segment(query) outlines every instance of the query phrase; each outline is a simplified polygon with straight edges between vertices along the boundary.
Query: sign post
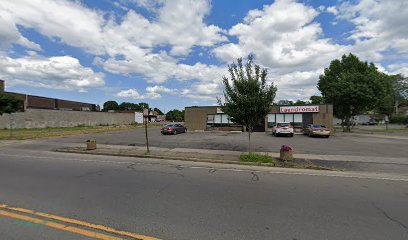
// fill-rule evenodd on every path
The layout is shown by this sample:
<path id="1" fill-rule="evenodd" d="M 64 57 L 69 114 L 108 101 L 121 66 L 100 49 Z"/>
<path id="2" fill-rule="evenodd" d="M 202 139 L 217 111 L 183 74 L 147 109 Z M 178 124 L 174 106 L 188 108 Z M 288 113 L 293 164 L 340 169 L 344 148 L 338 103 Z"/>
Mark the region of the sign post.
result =
<path id="1" fill-rule="evenodd" d="M 145 133 L 146 141 L 147 153 L 151 152 L 149 150 L 149 144 L 148 140 L 147 127 L 148 116 L 149 112 L 148 114 L 148 109 L 145 108 L 143 111 L 143 114 L 145 126 Z"/>
<path id="2" fill-rule="evenodd" d="M 14 136 L 13 135 L 13 132 L 14 118 L 12 114 L 11 112 L 9 117 L 10 119 L 10 137 Z"/>

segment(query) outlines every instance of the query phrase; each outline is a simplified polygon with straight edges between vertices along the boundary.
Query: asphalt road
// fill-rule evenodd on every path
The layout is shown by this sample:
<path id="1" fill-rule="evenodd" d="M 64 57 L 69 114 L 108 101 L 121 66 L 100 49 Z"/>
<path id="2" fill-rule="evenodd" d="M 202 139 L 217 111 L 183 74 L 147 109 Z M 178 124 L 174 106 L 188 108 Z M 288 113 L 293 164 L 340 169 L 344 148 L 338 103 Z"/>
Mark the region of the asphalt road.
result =
<path id="1" fill-rule="evenodd" d="M 312 138 L 302 135 L 296 135 L 292 138 L 288 137 L 274 137 L 270 134 L 260 133 L 254 133 L 252 137 L 252 147 L 254 151 L 262 151 L 279 152 L 280 147 L 285 144 L 292 146 L 296 153 L 362 156 L 407 158 L 408 154 L 408 134 L 394 138 L 381 138 L 370 136 L 362 136 L 339 133 L 328 138 Z M 248 140 L 246 133 L 190 133 L 175 135 L 170 135 L 162 136 L 159 129 L 149 129 L 148 133 L 149 137 L 149 145 L 157 147 L 180 148 L 209 149 L 226 150 L 247 151 Z M 83 143 L 89 139 L 96 139 L 99 144 L 124 145 L 134 144 L 138 146 L 145 146 L 145 136 L 144 129 L 139 129 L 134 130 L 99 134 L 94 134 L 60 137 L 62 138 L 51 138 L 47 140 L 36 141 L 46 144 Z"/>
<path id="2" fill-rule="evenodd" d="M 408 179 L 399 179 L 358 176 L 350 177 L 332 176 L 333 173 L 322 171 L 318 172 L 303 170 L 287 170 L 244 166 L 236 169 L 229 165 L 216 165 L 133 158 L 66 154 L 32 150 L 28 147 L 21 149 L 4 146 L 0 148 L 0 203 L 86 221 L 163 239 L 287 239 L 291 240 L 322 239 L 408 239 Z M 46 227 L 23 224 L 12 218 L 0 215 L 0 239 L 71 239 L 75 235 Z"/>

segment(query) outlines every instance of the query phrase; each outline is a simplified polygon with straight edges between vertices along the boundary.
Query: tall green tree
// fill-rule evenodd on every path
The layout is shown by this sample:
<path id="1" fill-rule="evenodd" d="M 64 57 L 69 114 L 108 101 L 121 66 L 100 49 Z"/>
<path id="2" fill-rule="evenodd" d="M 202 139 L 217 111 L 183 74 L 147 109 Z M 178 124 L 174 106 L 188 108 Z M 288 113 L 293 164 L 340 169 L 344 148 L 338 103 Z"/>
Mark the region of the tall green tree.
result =
<path id="1" fill-rule="evenodd" d="M 385 74 L 379 72 L 373 63 L 361 62 L 358 57 L 350 53 L 349 55 L 343 55 L 341 60 L 336 59 L 331 62 L 329 67 L 324 69 L 324 74 L 319 77 L 318 88 L 321 92 L 325 102 L 333 104 L 334 112 L 335 116 L 343 120 L 345 127 L 343 131 L 349 132 L 350 128 L 351 118 L 356 115 L 369 110 L 373 110 L 381 99 L 385 97 L 387 93 L 387 89 L 384 88 Z"/>
<path id="2" fill-rule="evenodd" d="M 396 109 L 395 109 L 394 105 L 398 98 L 397 95 L 397 91 L 395 88 L 395 80 L 394 76 L 386 76 L 384 79 L 383 84 L 383 88 L 386 92 L 385 96 L 379 101 L 378 101 L 375 109 L 377 113 L 378 113 L 382 114 L 386 116 L 385 122 L 386 124 L 386 128 L 388 131 L 388 123 L 389 119 Z"/>
<path id="3" fill-rule="evenodd" d="M 324 103 L 323 98 L 322 96 L 317 96 L 315 95 L 310 97 L 311 104 L 322 104 Z"/>
<path id="4" fill-rule="evenodd" d="M 166 114 L 166 120 L 169 121 L 173 121 L 180 122 L 184 121 L 184 110 L 182 111 L 175 109 L 174 110 L 168 111 Z"/>
<path id="5" fill-rule="evenodd" d="M 5 113 L 12 113 L 18 111 L 21 107 L 23 103 L 23 101 L 12 96 L 7 94 L 0 94 L 0 115 L 4 114 Z"/>
<path id="6" fill-rule="evenodd" d="M 142 110 L 146 108 L 149 109 L 150 112 L 149 105 L 150 104 L 142 102 L 138 104 L 141 109 Z"/>
<path id="7" fill-rule="evenodd" d="M 401 104 L 408 105 L 408 78 L 401 75 L 402 74 L 399 74 L 395 75 L 391 75 L 390 77 L 391 85 L 392 83 L 394 101 L 395 113 L 398 114 L 398 109 Z"/>
<path id="8" fill-rule="evenodd" d="M 302 100 L 299 100 L 299 99 L 293 104 L 298 105 L 304 105 L 309 103 Z"/>
<path id="9" fill-rule="evenodd" d="M 144 110 L 137 104 L 128 102 L 121 102 L 123 103 L 119 104 L 119 110 L 126 110 L 130 111 L 128 110 L 135 111 L 140 111 Z"/>
<path id="10" fill-rule="evenodd" d="M 275 97 L 277 89 L 273 84 L 267 84 L 267 70 L 262 68 L 253 62 L 253 56 L 250 54 L 244 67 L 242 58 L 237 58 L 237 63 L 234 62 L 227 67 L 231 78 L 223 77 L 223 83 L 225 88 L 224 93 L 225 101 L 223 105 L 220 98 L 217 99 L 223 111 L 230 117 L 231 121 L 242 125 L 246 127 L 248 134 L 248 152 L 251 152 L 251 135 L 255 126 L 261 123 L 270 110 L 270 108 Z"/>
<path id="11" fill-rule="evenodd" d="M 158 115 L 164 115 L 164 113 L 159 109 L 158 108 L 155 108 L 152 110 L 158 113 Z"/>
<path id="12" fill-rule="evenodd" d="M 119 110 L 119 106 L 117 102 L 115 101 L 108 101 L 104 103 L 103 106 L 103 111 L 115 110 Z"/>
<path id="13" fill-rule="evenodd" d="M 384 89 L 386 89 L 387 93 L 378 103 L 376 109 L 377 112 L 382 114 L 386 116 L 388 120 L 393 115 L 398 113 L 398 109 L 401 103 L 404 103 L 408 98 L 408 80 L 401 75 L 391 75 L 384 78 Z M 386 128 L 388 131 L 388 121 L 386 122 Z"/>
<path id="14" fill-rule="evenodd" d="M 293 101 L 287 100 L 280 100 L 276 103 L 279 105 L 292 105 L 295 103 Z"/>

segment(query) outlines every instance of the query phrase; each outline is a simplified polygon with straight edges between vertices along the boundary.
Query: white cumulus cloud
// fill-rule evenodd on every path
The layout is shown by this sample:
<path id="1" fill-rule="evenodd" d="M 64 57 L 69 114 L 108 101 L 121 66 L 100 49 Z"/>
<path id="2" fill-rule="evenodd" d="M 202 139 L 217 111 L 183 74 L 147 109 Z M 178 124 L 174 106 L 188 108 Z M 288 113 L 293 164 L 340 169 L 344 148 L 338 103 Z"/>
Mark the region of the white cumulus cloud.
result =
<path id="1" fill-rule="evenodd" d="M 86 89 L 104 86 L 104 74 L 94 72 L 91 68 L 85 67 L 80 64 L 78 59 L 68 56 L 45 57 L 34 55 L 18 58 L 13 58 L 0 56 L 0 78 L 6 80 L 11 85 L 23 85 L 48 88 L 70 90 L 86 91 Z"/>

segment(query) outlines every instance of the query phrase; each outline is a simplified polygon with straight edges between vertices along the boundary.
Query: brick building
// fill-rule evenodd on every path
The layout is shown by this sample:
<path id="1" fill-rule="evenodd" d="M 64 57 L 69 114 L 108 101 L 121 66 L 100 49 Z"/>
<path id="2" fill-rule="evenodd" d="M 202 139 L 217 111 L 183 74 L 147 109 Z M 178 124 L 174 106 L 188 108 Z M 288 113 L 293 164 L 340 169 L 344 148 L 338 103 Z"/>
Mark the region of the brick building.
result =
<path id="1" fill-rule="evenodd" d="M 0 93 L 2 93 L 13 96 L 18 99 L 22 100 L 23 104 L 22 109 L 38 109 L 61 110 L 85 111 L 100 111 L 99 107 L 95 104 L 79 102 L 59 99 L 55 98 L 50 98 L 25 94 L 10 92 L 5 91 L 5 84 L 3 80 L 0 80 Z"/>
<path id="2" fill-rule="evenodd" d="M 300 132 L 307 124 L 320 124 L 325 125 L 332 130 L 333 122 L 333 106 L 329 104 L 319 104 L 321 105 L 284 106 L 272 105 L 270 111 L 259 126 L 255 127 L 254 131 L 261 132 L 272 132 L 272 127 L 278 122 L 290 122 L 294 127 L 296 132 Z M 193 130 L 209 131 L 213 130 L 226 131 L 235 131 L 243 130 L 243 127 L 230 121 L 228 115 L 223 112 L 220 107 L 214 106 L 207 106 L 203 107 L 185 107 L 185 125 L 189 130 Z"/>

